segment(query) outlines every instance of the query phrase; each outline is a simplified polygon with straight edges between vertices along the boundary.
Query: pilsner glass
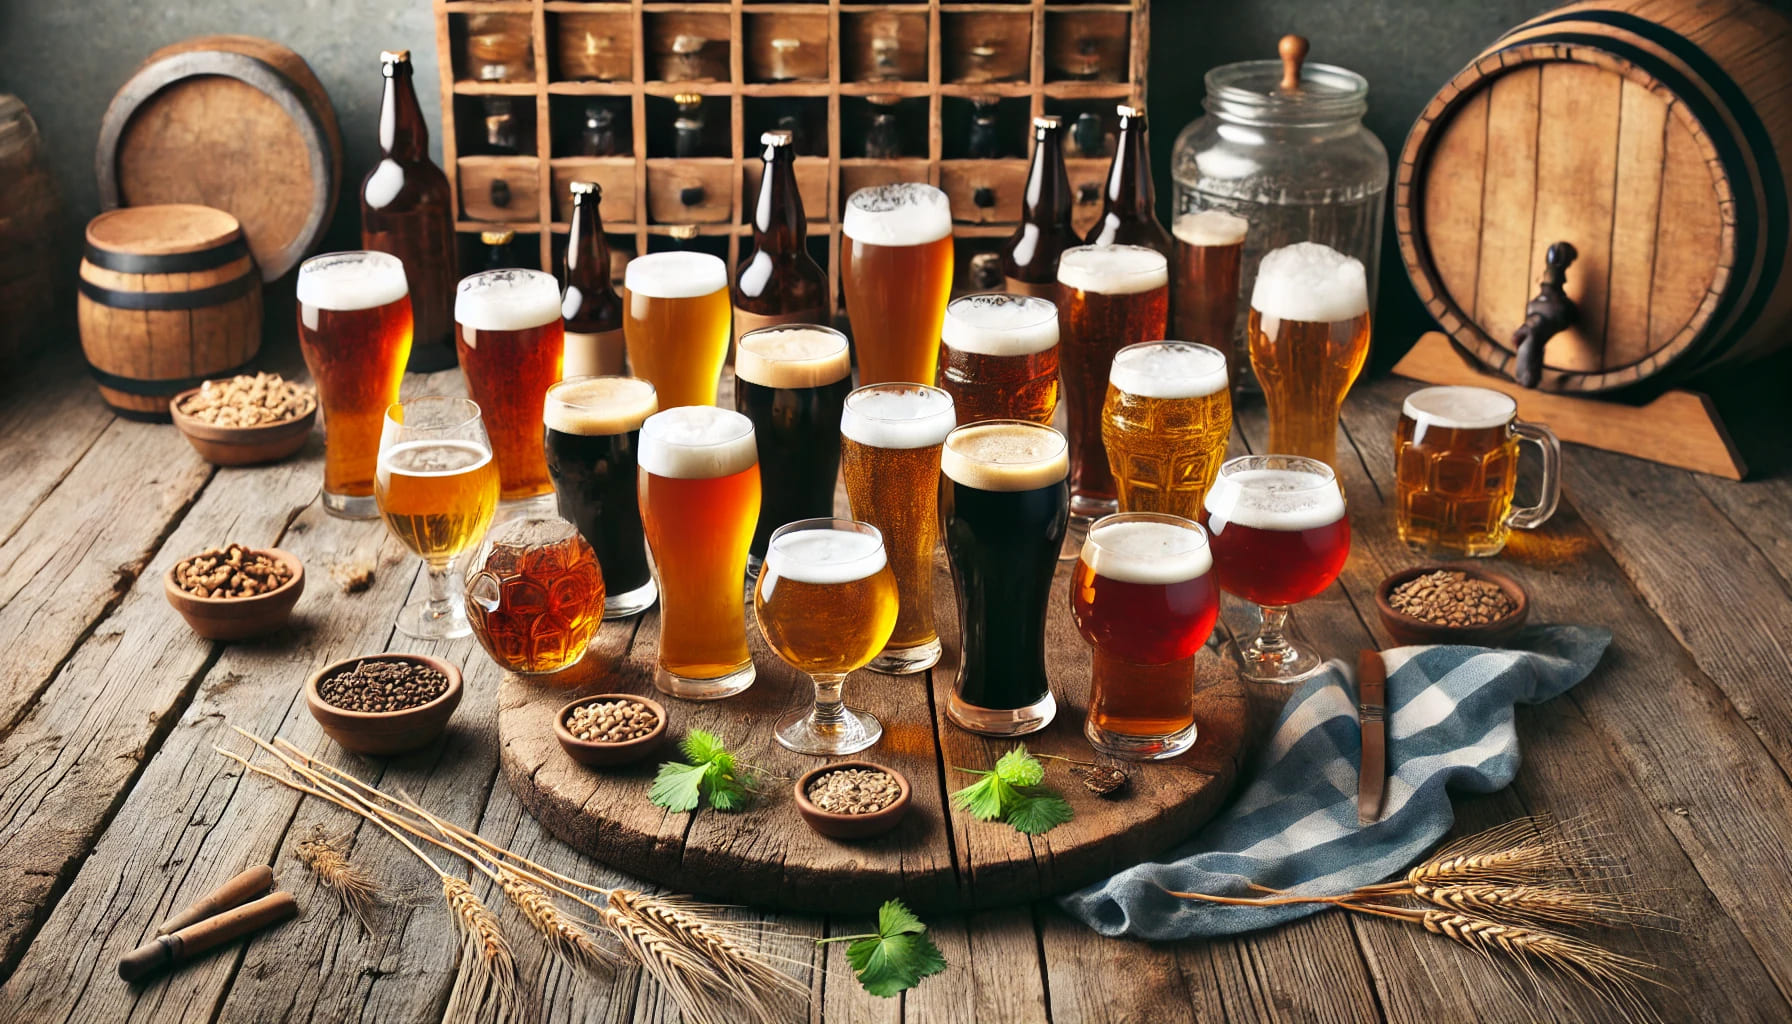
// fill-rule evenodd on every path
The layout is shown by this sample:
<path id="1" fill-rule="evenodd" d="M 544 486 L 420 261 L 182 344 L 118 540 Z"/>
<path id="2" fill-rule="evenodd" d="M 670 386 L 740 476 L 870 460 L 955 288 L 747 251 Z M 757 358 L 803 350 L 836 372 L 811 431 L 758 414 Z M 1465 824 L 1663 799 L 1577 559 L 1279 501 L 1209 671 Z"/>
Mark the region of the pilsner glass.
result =
<path id="1" fill-rule="evenodd" d="M 753 683 L 756 674 L 747 645 L 742 585 L 750 542 L 760 508 L 761 490 L 752 423 L 739 413 L 710 406 L 686 406 L 658 412 L 644 420 L 640 435 L 639 503 L 661 598 L 660 637 L 655 686 L 669 695 L 693 699 L 718 699 L 741 692 Z"/>
<path id="2" fill-rule="evenodd" d="M 462 279 L 457 290 L 455 310 L 458 357 L 472 398 L 478 402 L 491 435 L 503 500 L 525 499 L 547 494 L 552 488 L 542 444 L 541 415 L 547 389 L 562 376 L 564 340 L 560 287 L 552 275 L 523 268 L 485 271 Z"/>
<path id="3" fill-rule="evenodd" d="M 1509 396 L 1489 389 L 1461 386 L 1440 386 L 1420 389 L 1407 397 L 1395 435 L 1398 534 L 1403 541 L 1419 551 L 1475 557 L 1493 556 L 1503 550 L 1512 529 L 1529 529 L 1544 523 L 1555 511 L 1559 497 L 1560 444 L 1548 427 L 1516 420 L 1517 402 Z M 1530 507 L 1513 507 L 1521 440 L 1537 444 L 1543 458 L 1539 501 Z"/>
<path id="4" fill-rule="evenodd" d="M 1068 523 L 1069 469 L 1065 438 L 1052 428 L 1026 421 L 998 420 L 956 428 L 947 439 L 941 457 L 940 515 L 956 593 L 962 646 L 959 668 L 946 713 L 957 726 L 982 735 L 1015 736 L 1041 730 L 1052 720 L 1056 707 L 1045 668 L 1045 624 L 1053 578 Z"/>
<path id="5" fill-rule="evenodd" d="M 501 485 L 478 404 L 463 398 L 426 397 L 391 404 L 385 415 L 377 461 L 375 494 L 379 510 L 391 532 L 408 548 L 426 561 L 428 595 L 402 608 L 395 626 L 405 635 L 422 639 L 452 639 L 472 632 L 452 568 L 457 557 L 478 542 L 493 519 Z"/>
<path id="6" fill-rule="evenodd" d="M 1259 263 L 1247 324 L 1250 360 L 1264 394 L 1270 419 L 1269 449 L 1334 464 L 1337 423 L 1343 400 L 1367 360 L 1371 331 L 1365 269 L 1361 262 L 1318 243 L 1303 242 L 1269 252 Z"/>
<path id="7" fill-rule="evenodd" d="M 1225 457 L 1232 420 L 1226 361 L 1221 352 L 1209 346 L 1178 341 L 1159 341 L 1127 346 L 1114 359 L 1102 415 L 1101 433 L 1122 511 L 1163 512 L 1191 519 L 1199 517 L 1203 499 Z"/>
<path id="8" fill-rule="evenodd" d="M 950 292 L 954 257 L 949 200 L 943 191 L 923 183 L 903 183 L 859 189 L 848 198 L 842 226 L 842 285 L 849 318 L 853 327 L 861 385 L 909 381 L 929 385 L 935 382 L 943 316 Z"/>
<path id="9" fill-rule="evenodd" d="M 596 553 L 608 589 L 603 618 L 616 619 L 637 615 L 655 603 L 658 593 L 648 561 L 637 493 L 638 462 L 641 424 L 658 409 L 652 384 L 629 376 L 571 377 L 550 387 L 544 405 L 544 449 L 561 516 L 574 524 Z"/>
<path id="10" fill-rule="evenodd" d="M 1092 523 L 1069 589 L 1072 613 L 1080 632 L 1093 649 L 1090 704 L 1083 732 L 1099 752 L 1128 759 L 1163 759 L 1178 756 L 1194 745 L 1197 731 L 1194 713 L 1194 660 L 1218 621 L 1219 597 L 1211 575 L 1212 559 L 1204 529 L 1185 517 L 1156 513 L 1118 513 Z"/>
<path id="11" fill-rule="evenodd" d="M 470 562 L 465 593 L 467 612 L 474 634 L 490 657 L 501 667 L 520 674 L 556 673 L 579 663 L 604 617 L 606 587 L 596 554 L 571 522 L 554 515 L 524 515 L 505 519 L 492 528 Z"/>
<path id="12" fill-rule="evenodd" d="M 1059 395 L 1058 326 L 1056 305 L 1049 299 L 1024 295 L 989 293 L 962 296 L 948 303 L 940 341 L 940 386 L 952 395 L 960 424 L 993 419 L 1023 419 L 1050 425 L 1057 408 Z"/>
<path id="13" fill-rule="evenodd" d="M 870 665 L 873 670 L 896 675 L 921 672 L 938 662 L 941 648 L 933 617 L 934 554 L 939 535 L 937 499 L 942 445 L 956 423 L 952 397 L 941 389 L 915 384 L 886 383 L 861 387 L 848 395 L 841 423 L 843 476 L 852 516 L 878 527 L 898 586 L 899 612 L 888 646 Z"/>
<path id="14" fill-rule="evenodd" d="M 403 263 L 395 256 L 380 252 L 342 252 L 316 256 L 302 263 L 297 276 L 298 335 L 305 361 L 317 388 L 325 432 L 324 506 L 329 513 L 348 518 L 373 518 L 380 514 L 374 496 L 374 480 L 383 420 L 387 407 L 397 400 L 413 336 L 412 310 Z"/>
<path id="15" fill-rule="evenodd" d="M 1223 590 L 1260 605 L 1263 616 L 1259 634 L 1239 647 L 1245 677 L 1260 681 L 1290 683 L 1299 681 L 1322 669 L 1321 657 L 1310 647 L 1286 635 L 1290 606 L 1318 595 L 1336 579 L 1347 559 L 1351 539 L 1344 499 L 1331 467 L 1318 460 L 1288 454 L 1238 457 L 1224 463 L 1204 502 L 1216 579 Z"/>
<path id="16" fill-rule="evenodd" d="M 1234 364 L 1238 354 L 1235 330 L 1244 242 L 1250 226 L 1244 218 L 1216 209 L 1179 214 L 1171 225 L 1174 238 L 1174 280 L 1172 284 L 1171 333 L 1178 338 L 1208 344 L 1224 354 L 1230 382 L 1240 379 Z"/>
<path id="17" fill-rule="evenodd" d="M 882 724 L 870 712 L 844 706 L 842 691 L 847 674 L 865 666 L 883 648 L 896 621 L 897 585 L 888 567 L 880 532 L 870 524 L 820 517 L 786 524 L 772 534 L 754 596 L 755 614 L 768 645 L 788 664 L 813 678 L 815 697 L 812 706 L 788 713 L 777 721 L 774 734 L 780 744 L 801 754 L 849 755 L 873 745 L 882 736 Z"/>
<path id="18" fill-rule="evenodd" d="M 633 373 L 655 385 L 662 410 L 691 405 L 715 406 L 718 381 L 731 339 L 731 306 L 726 265 L 718 257 L 705 253 L 681 250 L 648 254 L 629 261 L 625 271 L 626 303 L 624 325 L 628 361 Z"/>

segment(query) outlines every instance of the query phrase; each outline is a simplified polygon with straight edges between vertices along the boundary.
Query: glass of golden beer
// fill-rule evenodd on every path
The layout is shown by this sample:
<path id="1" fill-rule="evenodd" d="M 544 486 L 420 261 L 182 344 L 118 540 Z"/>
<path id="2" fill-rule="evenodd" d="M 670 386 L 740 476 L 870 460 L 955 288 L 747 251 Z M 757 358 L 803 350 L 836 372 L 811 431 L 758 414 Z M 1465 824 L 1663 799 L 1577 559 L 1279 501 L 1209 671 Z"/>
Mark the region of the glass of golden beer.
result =
<path id="1" fill-rule="evenodd" d="M 564 338 L 559 285 L 552 275 L 523 268 L 486 271 L 462 279 L 457 290 L 455 309 L 458 356 L 470 394 L 479 405 L 491 435 L 503 500 L 526 499 L 547 494 L 553 489 L 543 449 L 542 414 L 547 389 L 561 378 Z"/>
<path id="2" fill-rule="evenodd" d="M 1056 306 L 1049 298 L 1001 293 L 963 295 L 948 304 L 941 335 L 939 383 L 953 398 L 960 424 L 993 419 L 1021 419 L 1050 425 L 1059 401 L 1058 319 Z"/>
<path id="3" fill-rule="evenodd" d="M 1114 358 L 1102 413 L 1101 434 L 1123 512 L 1161 512 L 1192 519 L 1200 514 L 1203 498 L 1224 460 L 1233 416 L 1224 354 L 1210 346 L 1179 341 L 1158 341 L 1126 346 Z"/>
<path id="4" fill-rule="evenodd" d="M 427 572 L 427 596 L 402 608 L 395 625 L 400 632 L 418 639 L 450 639 L 470 635 L 471 628 L 453 570 L 455 559 L 478 542 L 492 521 L 500 491 L 498 472 L 478 404 L 464 398 L 426 397 L 391 404 L 385 413 L 376 466 L 375 493 L 378 509 L 391 532 L 409 549 L 424 559 Z"/>
<path id="5" fill-rule="evenodd" d="M 748 554 L 761 503 L 761 486 L 751 420 L 733 410 L 697 405 L 664 410 L 647 418 L 640 428 L 639 505 L 661 601 L 659 656 L 654 683 L 663 693 L 690 699 L 719 699 L 741 692 L 753 683 L 756 673 L 747 647 L 743 588 Z"/>
<path id="6" fill-rule="evenodd" d="M 953 400 L 945 391 L 924 385 L 887 383 L 861 387 L 848 395 L 841 423 L 843 475 L 852 516 L 878 527 L 897 583 L 900 609 L 886 649 L 869 664 L 874 671 L 899 675 L 923 671 L 936 663 L 942 651 L 933 616 L 934 554 L 939 541 L 938 502 L 942 445 L 956 423 Z"/>
<path id="7" fill-rule="evenodd" d="M 374 496 L 374 480 L 383 420 L 387 407 L 398 400 L 400 385 L 412 342 L 412 312 L 403 265 L 397 257 L 381 252 L 339 252 L 312 257 L 301 264 L 297 279 L 298 334 L 304 358 L 317 388 L 324 423 L 326 456 L 323 501 L 327 512 L 347 518 L 373 518 L 380 514 Z"/>
<path id="8" fill-rule="evenodd" d="M 844 296 L 854 336 L 861 385 L 906 381 L 930 385 L 935 383 L 942 323 L 953 276 L 953 239 L 948 198 L 940 189 L 921 183 L 903 183 L 860 189 L 848 198 L 843 221 L 842 264 Z"/>
<path id="9" fill-rule="evenodd" d="M 1397 482 L 1397 525 L 1399 537 L 1417 551 L 1473 557 L 1495 556 L 1506 545 L 1511 529 L 1532 529 L 1550 518 L 1558 505 L 1561 451 L 1558 439 L 1546 426 L 1516 420 L 1517 401 L 1491 389 L 1461 386 L 1439 386 L 1420 389 L 1406 398 L 1394 438 Z M 1534 442 L 1543 456 L 1538 501 L 1530 506 L 1514 507 L 1520 441 Z"/>
<path id="10" fill-rule="evenodd" d="M 1239 350 L 1236 331 L 1242 258 L 1249 223 L 1243 218 L 1218 209 L 1180 213 L 1171 225 L 1175 242 L 1172 293 L 1171 333 L 1177 338 L 1208 344 L 1224 354 L 1229 378 L 1235 385 L 1238 379 L 1234 364 Z"/>
<path id="11" fill-rule="evenodd" d="M 1366 362 L 1370 341 L 1370 317 L 1364 264 L 1320 243 L 1302 242 L 1266 253 L 1259 265 L 1247 325 L 1250 360 L 1265 397 L 1270 421 L 1270 450 L 1303 456 L 1334 465 L 1336 432 L 1342 401 Z"/>
<path id="12" fill-rule="evenodd" d="M 730 342 L 732 310 L 725 263 L 711 254 L 689 251 L 667 251 L 640 256 L 628 262 L 625 272 L 626 296 L 624 326 L 627 352 L 632 374 L 654 384 L 662 410 L 691 405 L 715 406 L 717 387 Z"/>
<path id="13" fill-rule="evenodd" d="M 880 532 L 870 524 L 822 517 L 780 526 L 771 537 L 753 598 L 756 616 L 767 643 L 784 661 L 813 679 L 815 694 L 813 706 L 788 713 L 777 721 L 774 734 L 780 744 L 801 754 L 848 755 L 872 746 L 882 735 L 882 725 L 872 713 L 844 705 L 842 690 L 847 675 L 869 663 L 890 637 L 897 615 L 897 584 L 888 566 Z"/>

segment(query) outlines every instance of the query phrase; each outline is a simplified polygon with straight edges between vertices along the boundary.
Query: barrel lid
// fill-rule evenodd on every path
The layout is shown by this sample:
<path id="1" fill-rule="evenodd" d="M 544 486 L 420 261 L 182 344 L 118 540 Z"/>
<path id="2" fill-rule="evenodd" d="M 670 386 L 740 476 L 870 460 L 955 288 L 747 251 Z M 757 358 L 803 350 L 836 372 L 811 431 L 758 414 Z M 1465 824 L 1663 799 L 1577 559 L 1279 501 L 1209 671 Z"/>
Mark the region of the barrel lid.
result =
<path id="1" fill-rule="evenodd" d="M 214 248 L 240 236 L 241 230 L 238 220 L 228 212 L 197 204 L 162 204 L 114 209 L 97 215 L 87 226 L 86 240 L 89 245 L 105 251 L 150 255 L 188 253 Z"/>

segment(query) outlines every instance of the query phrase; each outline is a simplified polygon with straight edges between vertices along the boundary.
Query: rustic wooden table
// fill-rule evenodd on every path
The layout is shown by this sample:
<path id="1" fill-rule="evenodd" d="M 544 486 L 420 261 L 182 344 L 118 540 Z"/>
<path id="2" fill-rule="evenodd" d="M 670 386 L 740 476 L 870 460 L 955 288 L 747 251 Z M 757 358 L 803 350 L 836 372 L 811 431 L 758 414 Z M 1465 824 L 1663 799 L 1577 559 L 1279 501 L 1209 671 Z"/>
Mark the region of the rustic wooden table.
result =
<path id="1" fill-rule="evenodd" d="M 440 1019 L 455 978 L 455 946 L 423 870 L 386 838 L 363 829 L 353 850 L 386 878 L 424 887 L 416 906 L 390 910 L 373 936 L 339 913 L 291 857 L 293 844 L 318 824 L 337 832 L 353 825 L 341 812 L 241 775 L 211 750 L 237 725 L 340 760 L 304 710 L 298 683 L 324 660 L 394 644 L 392 613 L 419 583 L 413 562 L 378 524 L 333 520 L 318 506 L 319 446 L 282 466 L 214 471 L 172 429 L 114 418 L 76 367 L 55 360 L 7 382 L 0 417 L 0 980 L 0 1021 L 420 1021 Z M 1673 985 L 1650 996 L 1665 1020 L 1782 1020 L 1792 1013 L 1792 685 L 1792 476 L 1738 485 L 1576 448 L 1567 454 L 1567 502 L 1545 530 L 1518 538 L 1501 563 L 1532 587 L 1536 620 L 1607 623 L 1617 638 L 1597 674 L 1562 699 L 1519 712 L 1524 766 L 1508 791 L 1458 798 L 1459 826 L 1476 830 L 1530 812 L 1594 822 L 1617 865 L 1679 922 L 1673 931 L 1640 931 L 1617 940 L 1670 969 Z M 855 984 L 839 943 L 824 947 L 808 968 L 817 1020 L 930 1022 L 1279 1020 L 1522 1021 L 1613 1017 L 1566 986 L 1547 982 L 1540 996 L 1457 946 L 1402 925 L 1330 914 L 1238 940 L 1158 945 L 1103 939 L 1046 903 L 932 922 L 951 969 L 898 999 L 873 999 Z M 364 774 L 551 866 L 598 880 L 617 877 L 546 835 L 498 776 L 495 668 L 468 639 L 439 652 L 466 665 L 466 697 L 445 746 L 391 762 L 354 762 Z M 1371 614 L 1374 583 L 1411 559 L 1391 533 L 1389 436 L 1406 382 L 1382 380 L 1361 385 L 1346 408 L 1341 452 L 1356 541 L 1342 582 L 1296 615 L 1306 633 L 1336 655 L 1384 638 Z M 295 551 L 312 570 L 295 628 L 267 642 L 218 646 L 194 638 L 164 601 L 159 576 L 178 556 L 230 538 Z M 301 919 L 140 988 L 119 981 L 114 964 L 162 919 L 244 865 L 270 863 L 307 910 Z M 523 981 L 544 1020 L 667 1020 L 676 1015 L 658 988 L 630 972 L 599 980 L 571 977 L 519 940 Z M 332 585 L 326 567 L 359 558 L 380 566 L 371 591 L 349 598 Z M 864 919 L 782 916 L 782 927 L 815 936 L 864 930 Z M 1255 448 L 1266 436 L 1261 408 L 1244 410 L 1236 443 Z M 453 373 L 408 381 L 412 393 L 460 387 Z"/>

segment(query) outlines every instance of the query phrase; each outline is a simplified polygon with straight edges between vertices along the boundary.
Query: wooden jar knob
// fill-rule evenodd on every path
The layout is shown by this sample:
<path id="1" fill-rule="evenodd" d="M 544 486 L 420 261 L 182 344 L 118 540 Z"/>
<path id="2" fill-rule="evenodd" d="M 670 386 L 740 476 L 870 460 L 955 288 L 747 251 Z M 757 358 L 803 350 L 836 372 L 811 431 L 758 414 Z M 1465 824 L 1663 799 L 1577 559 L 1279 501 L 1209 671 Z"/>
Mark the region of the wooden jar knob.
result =
<path id="1" fill-rule="evenodd" d="M 1283 75 L 1280 85 L 1281 90 L 1290 92 L 1300 90 L 1301 67 L 1309 51 L 1309 42 L 1304 36 L 1290 34 L 1282 37 L 1278 45 L 1278 52 L 1283 63 Z"/>

